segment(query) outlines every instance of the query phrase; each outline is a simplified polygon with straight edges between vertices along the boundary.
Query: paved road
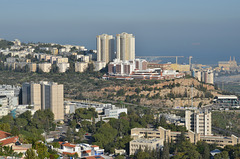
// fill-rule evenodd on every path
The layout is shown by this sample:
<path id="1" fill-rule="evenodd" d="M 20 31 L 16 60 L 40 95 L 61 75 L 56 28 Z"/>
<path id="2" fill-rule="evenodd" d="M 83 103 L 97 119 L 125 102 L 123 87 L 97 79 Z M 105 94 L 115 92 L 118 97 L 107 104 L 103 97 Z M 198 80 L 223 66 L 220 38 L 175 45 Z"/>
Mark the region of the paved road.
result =
<path id="1" fill-rule="evenodd" d="M 212 126 L 212 130 L 215 132 L 222 132 L 227 133 L 231 135 L 232 134 L 238 137 L 240 137 L 240 134 L 233 132 L 229 130 L 224 129 L 217 127 Z"/>

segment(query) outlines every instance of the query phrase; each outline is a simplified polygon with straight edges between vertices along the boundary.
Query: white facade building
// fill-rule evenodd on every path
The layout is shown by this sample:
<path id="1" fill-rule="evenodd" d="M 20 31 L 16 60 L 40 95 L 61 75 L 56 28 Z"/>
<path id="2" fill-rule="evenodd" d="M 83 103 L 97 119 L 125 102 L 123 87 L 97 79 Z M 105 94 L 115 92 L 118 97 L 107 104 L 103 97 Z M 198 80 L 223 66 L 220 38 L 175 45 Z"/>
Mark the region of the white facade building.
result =
<path id="1" fill-rule="evenodd" d="M 114 49 L 114 37 L 112 35 L 102 34 L 103 35 L 98 35 L 97 38 L 97 61 L 102 61 L 107 63 L 111 61 L 115 58 Z"/>
<path id="2" fill-rule="evenodd" d="M 61 73 L 64 73 L 65 72 L 69 69 L 70 65 L 69 63 L 58 63 L 57 66 L 59 70 L 57 70 Z"/>
<path id="3" fill-rule="evenodd" d="M 117 56 L 116 58 L 123 61 L 135 60 L 135 36 L 133 34 L 129 34 L 124 32 L 120 34 L 117 34 L 116 37 L 116 56 Z"/>

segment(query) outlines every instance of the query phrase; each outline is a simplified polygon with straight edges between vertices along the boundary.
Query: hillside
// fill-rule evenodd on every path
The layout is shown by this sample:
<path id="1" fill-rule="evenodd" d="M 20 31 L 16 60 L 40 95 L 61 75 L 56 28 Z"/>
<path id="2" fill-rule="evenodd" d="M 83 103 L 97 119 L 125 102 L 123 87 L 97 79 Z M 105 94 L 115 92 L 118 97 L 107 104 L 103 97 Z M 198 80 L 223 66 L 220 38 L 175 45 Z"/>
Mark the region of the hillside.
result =
<path id="1" fill-rule="evenodd" d="M 49 81 L 57 82 L 64 85 L 64 90 L 65 98 L 76 99 L 87 99 L 101 101 L 112 102 L 119 101 L 123 101 L 127 103 L 132 103 L 142 105 L 150 105 L 162 107 L 165 106 L 169 107 L 174 106 L 190 106 L 192 102 L 191 101 L 191 97 L 193 97 L 193 106 L 199 106 L 209 104 L 214 96 L 218 94 L 218 91 L 214 89 L 214 85 L 204 84 L 192 78 L 178 79 L 169 81 L 151 80 L 134 80 L 130 81 L 118 80 L 105 80 L 101 79 L 102 74 L 98 72 L 93 72 L 92 74 L 86 73 L 67 73 L 63 74 L 53 73 L 40 73 L 42 74 L 34 73 L 17 72 L 9 71 L 0 71 L 0 84 L 20 85 L 24 82 L 36 81 L 35 82 L 44 80 Z"/>
<path id="2" fill-rule="evenodd" d="M 83 92 L 86 98 L 92 99 L 93 98 L 97 98 L 100 100 L 106 100 L 121 101 L 143 105 L 150 105 L 162 107 L 163 106 L 169 107 L 174 106 L 188 106 L 192 105 L 192 101 L 191 98 L 193 97 L 193 106 L 198 106 L 210 104 L 214 96 L 218 95 L 219 93 L 214 87 L 213 85 L 205 84 L 201 83 L 197 80 L 192 78 L 184 79 L 177 79 L 170 81 L 154 81 L 136 80 L 133 84 L 129 84 L 128 80 L 124 85 L 118 86 L 110 86 L 102 88 L 98 90 L 87 92 Z"/>

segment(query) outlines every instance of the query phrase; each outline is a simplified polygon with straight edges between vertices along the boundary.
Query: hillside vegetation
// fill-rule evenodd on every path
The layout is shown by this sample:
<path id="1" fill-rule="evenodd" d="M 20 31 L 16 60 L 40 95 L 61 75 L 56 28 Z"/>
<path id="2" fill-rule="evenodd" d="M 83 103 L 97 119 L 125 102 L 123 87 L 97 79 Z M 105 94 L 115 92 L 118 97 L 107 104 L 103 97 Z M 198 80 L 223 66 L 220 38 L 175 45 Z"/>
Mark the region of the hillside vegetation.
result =
<path id="1" fill-rule="evenodd" d="M 130 81 L 118 80 L 103 80 L 101 72 L 81 73 L 77 73 L 71 72 L 62 74 L 58 73 L 38 73 L 18 72 L 8 71 L 2 70 L 4 71 L 0 71 L 0 84 L 6 84 L 17 85 L 21 86 L 22 82 L 39 81 L 50 81 L 57 82 L 64 85 L 65 98 L 80 99 L 87 99 L 106 102 L 119 101 L 141 105 L 152 105 L 161 107 L 164 106 L 170 107 L 173 106 L 190 106 L 192 103 L 192 97 L 193 99 L 193 106 L 200 106 L 205 105 L 211 103 L 213 97 L 221 92 L 216 91 L 213 85 L 204 84 L 195 79 L 191 78 L 177 79 L 168 81 L 152 80 L 134 80 Z"/>

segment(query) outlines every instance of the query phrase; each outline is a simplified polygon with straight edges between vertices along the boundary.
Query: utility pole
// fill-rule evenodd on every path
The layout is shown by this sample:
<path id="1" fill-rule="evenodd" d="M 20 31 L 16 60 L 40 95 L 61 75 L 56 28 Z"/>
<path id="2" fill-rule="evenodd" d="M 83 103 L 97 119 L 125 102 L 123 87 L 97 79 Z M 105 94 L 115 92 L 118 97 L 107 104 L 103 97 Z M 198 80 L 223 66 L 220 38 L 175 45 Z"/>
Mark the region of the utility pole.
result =
<path id="1" fill-rule="evenodd" d="M 193 86 L 192 84 L 191 91 L 191 99 L 192 97 L 191 101 L 192 99 L 191 103 L 192 107 L 193 107 Z"/>

